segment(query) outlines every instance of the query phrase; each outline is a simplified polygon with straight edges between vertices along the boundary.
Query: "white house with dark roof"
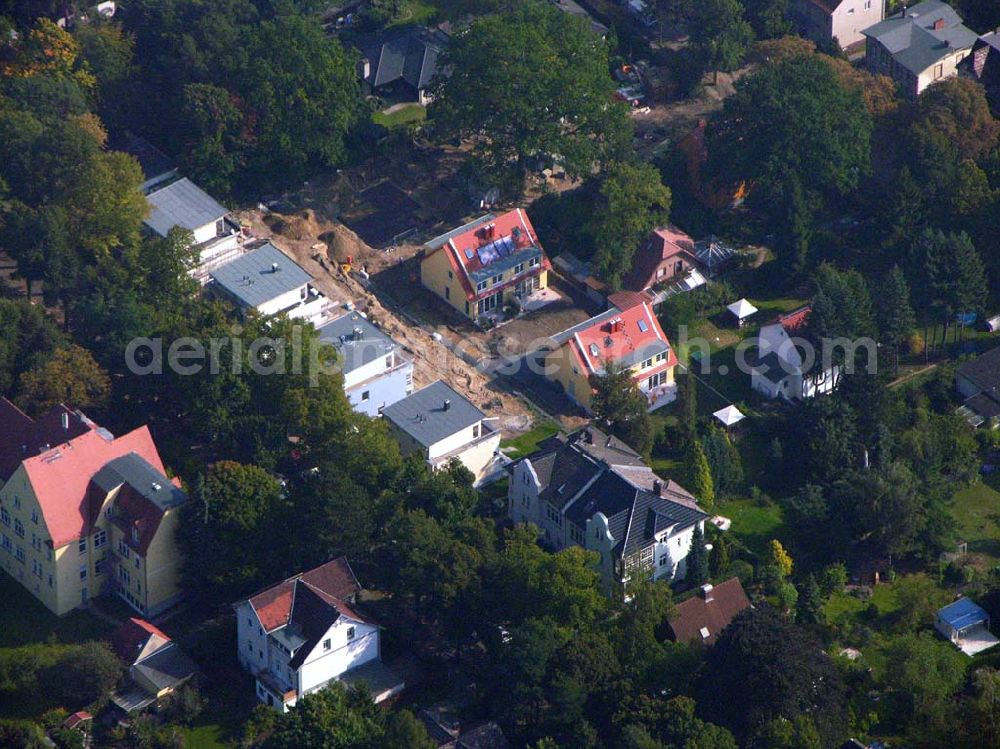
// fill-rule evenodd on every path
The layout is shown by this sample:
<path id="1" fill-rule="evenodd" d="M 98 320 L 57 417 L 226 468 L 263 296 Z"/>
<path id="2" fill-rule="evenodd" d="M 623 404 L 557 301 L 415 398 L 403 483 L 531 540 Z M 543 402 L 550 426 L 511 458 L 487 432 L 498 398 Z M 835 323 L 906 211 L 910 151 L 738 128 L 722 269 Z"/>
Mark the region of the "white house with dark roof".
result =
<path id="1" fill-rule="evenodd" d="M 255 691 L 260 702 L 285 712 L 305 696 L 318 691 L 334 681 L 366 684 L 377 703 L 400 692 L 405 684 L 381 662 L 380 629 L 376 622 L 356 610 L 355 601 L 361 588 L 346 558 L 341 557 L 270 587 L 236 604 L 234 608 L 237 621 L 237 652 L 240 665 L 255 677 Z"/>
<path id="2" fill-rule="evenodd" d="M 465 397 L 442 381 L 438 380 L 385 408 L 382 413 L 405 456 L 415 452 L 422 454 L 433 469 L 440 469 L 455 458 L 472 472 L 478 484 L 499 470 L 499 449 L 501 434 L 491 419 Z"/>
<path id="3" fill-rule="evenodd" d="M 345 393 L 354 410 L 372 417 L 380 416 L 382 410 L 411 394 L 413 390 L 413 361 L 405 353 L 400 345 L 378 328 L 361 312 L 354 311 L 333 320 L 319 328 L 320 339 L 334 346 L 338 354 L 337 363 L 343 373 Z"/>
<path id="4" fill-rule="evenodd" d="M 158 236 L 166 237 L 172 228 L 179 227 L 190 231 L 199 256 L 198 265 L 192 271 L 192 275 L 204 284 L 207 280 L 209 271 L 237 258 L 242 252 L 239 227 L 228 219 L 229 211 L 190 180 L 183 178 L 155 189 L 146 196 L 150 207 L 150 214 L 145 220 L 146 227 Z"/>
<path id="5" fill-rule="evenodd" d="M 976 33 L 964 25 L 960 16 L 950 5 L 940 0 L 926 0 L 910 8 L 906 9 L 862 31 L 866 39 L 865 65 L 873 73 L 886 75 L 894 79 L 908 96 L 916 97 L 934 82 L 957 75 L 957 67 L 970 53 L 978 38 Z"/>
<path id="6" fill-rule="evenodd" d="M 818 353 L 813 357 L 806 357 L 803 337 L 811 311 L 811 306 L 807 306 L 779 316 L 772 322 L 761 327 L 758 334 L 756 352 L 748 358 L 751 368 L 751 389 L 772 400 L 798 401 L 831 392 L 839 383 L 840 367 L 832 363 L 828 367 L 821 361 L 822 353 Z"/>
<path id="7" fill-rule="evenodd" d="M 362 40 L 359 46 L 362 50 L 361 75 L 363 83 L 371 93 L 393 99 L 414 100 L 423 107 L 432 101 L 428 91 L 431 83 L 440 70 L 438 61 L 449 40 L 448 34 L 422 26 L 409 26 Z"/>
<path id="8" fill-rule="evenodd" d="M 325 320 L 334 306 L 313 284 L 312 276 L 293 260 L 269 242 L 210 272 L 209 289 L 230 301 L 242 310 L 255 310 L 264 316 L 284 314 L 293 319 L 302 319 L 318 325 Z"/>
<path id="9" fill-rule="evenodd" d="M 703 528 L 708 515 L 700 509 L 695 498 L 676 482 L 660 479 L 634 450 L 616 438 L 608 436 L 591 426 L 567 436 L 556 436 L 540 443 L 538 451 L 513 463 L 508 491 L 508 514 L 515 523 L 531 523 L 538 527 L 543 541 L 557 550 L 576 545 L 600 554 L 600 569 L 606 590 L 613 592 L 623 591 L 633 574 L 642 569 L 654 579 L 679 580 L 686 576 L 686 563 L 695 526 Z"/>
<path id="10" fill-rule="evenodd" d="M 965 399 L 958 411 L 972 426 L 993 429 L 1000 427 L 1000 346 L 960 365 L 956 372 L 956 387 Z"/>

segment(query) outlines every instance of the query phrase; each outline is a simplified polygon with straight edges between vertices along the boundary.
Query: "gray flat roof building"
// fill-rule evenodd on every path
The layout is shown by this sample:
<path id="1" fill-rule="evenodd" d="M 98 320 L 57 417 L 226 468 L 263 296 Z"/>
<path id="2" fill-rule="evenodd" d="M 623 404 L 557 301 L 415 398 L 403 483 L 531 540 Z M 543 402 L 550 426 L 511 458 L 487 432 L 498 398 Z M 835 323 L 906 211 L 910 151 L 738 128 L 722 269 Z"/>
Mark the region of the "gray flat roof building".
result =
<path id="1" fill-rule="evenodd" d="M 382 412 L 383 416 L 423 446 L 429 447 L 464 429 L 471 427 L 486 418 L 484 413 L 466 398 L 443 381 L 439 380 L 384 408 Z"/>
<path id="2" fill-rule="evenodd" d="M 269 242 L 262 246 L 212 271 L 209 275 L 217 285 L 245 307 L 256 308 L 282 295 L 300 288 L 309 283 L 313 279 L 303 268 Z"/>
<path id="3" fill-rule="evenodd" d="M 229 211 L 186 177 L 148 194 L 147 199 L 151 207 L 151 212 L 145 222 L 154 232 L 164 237 L 173 227 L 178 226 L 192 231 L 223 219 Z"/>
<path id="4" fill-rule="evenodd" d="M 364 366 L 394 350 L 397 345 L 395 341 L 374 325 L 364 316 L 357 312 L 352 312 L 336 319 L 319 328 L 318 332 L 321 340 L 328 342 L 337 348 L 345 374 Z"/>

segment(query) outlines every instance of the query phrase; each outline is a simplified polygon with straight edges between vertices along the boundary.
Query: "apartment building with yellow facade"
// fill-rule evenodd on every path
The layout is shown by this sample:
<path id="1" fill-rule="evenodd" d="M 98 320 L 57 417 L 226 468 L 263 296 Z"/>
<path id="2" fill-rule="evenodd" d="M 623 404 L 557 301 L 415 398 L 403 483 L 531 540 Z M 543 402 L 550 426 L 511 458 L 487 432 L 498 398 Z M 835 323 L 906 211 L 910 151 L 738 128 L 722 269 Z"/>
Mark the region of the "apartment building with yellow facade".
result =
<path id="1" fill-rule="evenodd" d="M 90 599 L 103 594 L 116 594 L 144 616 L 155 616 L 180 600 L 180 556 L 175 543 L 179 513 L 187 498 L 178 481 L 169 479 L 148 428 L 144 426 L 117 438 L 78 411 L 60 406 L 34 420 L 0 397 L 0 431 L 5 436 L 0 444 L 0 568 L 58 616 L 88 605 Z"/>
<path id="2" fill-rule="evenodd" d="M 498 317 L 505 306 L 515 300 L 522 300 L 534 292 L 547 287 L 550 265 L 525 210 L 518 208 L 499 216 L 487 214 L 427 242 L 421 264 L 421 283 L 469 320 L 477 321 L 483 318 Z"/>

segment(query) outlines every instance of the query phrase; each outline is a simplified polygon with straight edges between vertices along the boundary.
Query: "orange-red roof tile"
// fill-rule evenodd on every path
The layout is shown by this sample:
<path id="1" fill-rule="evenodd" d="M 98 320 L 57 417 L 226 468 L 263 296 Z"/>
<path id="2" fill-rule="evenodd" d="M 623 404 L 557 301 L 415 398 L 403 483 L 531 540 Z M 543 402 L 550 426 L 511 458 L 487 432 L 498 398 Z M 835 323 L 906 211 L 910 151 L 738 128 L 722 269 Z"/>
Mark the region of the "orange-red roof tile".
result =
<path id="1" fill-rule="evenodd" d="M 118 438 L 112 438 L 105 431 L 91 430 L 36 456 L 24 460 L 23 465 L 42 510 L 46 526 L 51 536 L 53 548 L 59 548 L 79 538 L 90 531 L 90 512 L 88 506 L 88 488 L 92 477 L 111 460 L 134 452 L 162 474 L 165 470 L 148 428 L 144 426 Z"/>

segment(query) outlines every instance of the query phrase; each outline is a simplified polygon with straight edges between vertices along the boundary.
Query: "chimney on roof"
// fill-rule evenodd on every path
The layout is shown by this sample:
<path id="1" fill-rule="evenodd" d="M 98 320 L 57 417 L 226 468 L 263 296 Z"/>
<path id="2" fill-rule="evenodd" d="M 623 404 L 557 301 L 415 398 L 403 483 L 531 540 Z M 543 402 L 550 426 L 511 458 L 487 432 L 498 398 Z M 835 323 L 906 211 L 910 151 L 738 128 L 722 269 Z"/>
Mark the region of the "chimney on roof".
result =
<path id="1" fill-rule="evenodd" d="M 450 399 L 445 399 L 443 403 L 443 410 L 447 412 L 450 408 L 450 404 L 451 405 Z"/>
<path id="2" fill-rule="evenodd" d="M 363 330 L 359 327 L 353 328 L 353 340 L 363 340 Z"/>
<path id="3" fill-rule="evenodd" d="M 655 479 L 653 483 L 653 493 L 658 496 L 662 496 L 662 483 L 659 479 Z"/>
<path id="4" fill-rule="evenodd" d="M 699 594 L 706 602 L 710 602 L 714 600 L 713 593 L 713 585 L 709 584 L 703 584 L 699 590 Z"/>
<path id="5" fill-rule="evenodd" d="M 586 429 L 583 433 L 583 440 L 585 444 L 593 444 L 593 434 L 590 429 Z"/>
<path id="6" fill-rule="evenodd" d="M 945 18 L 940 18 L 934 21 L 933 28 L 935 30 L 941 30 L 945 28 Z M 947 45 L 947 40 L 946 43 Z"/>
<path id="7" fill-rule="evenodd" d="M 271 268 L 272 273 L 276 273 L 280 271 L 279 263 L 276 262 L 272 263 Z"/>
<path id="8" fill-rule="evenodd" d="M 155 492 L 160 491 L 162 487 L 159 483 L 155 482 L 154 481 L 151 485 L 152 490 Z"/>

